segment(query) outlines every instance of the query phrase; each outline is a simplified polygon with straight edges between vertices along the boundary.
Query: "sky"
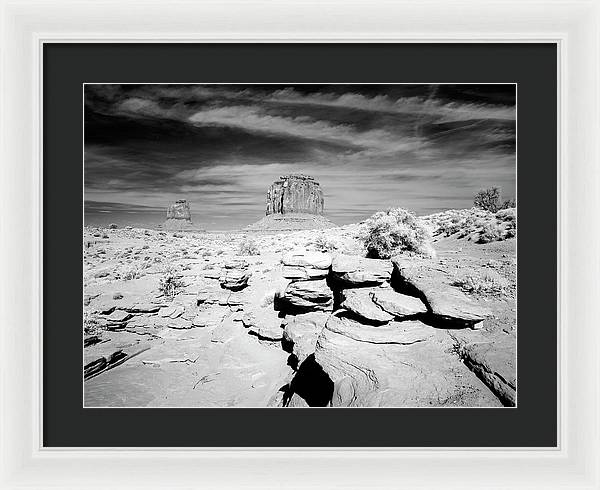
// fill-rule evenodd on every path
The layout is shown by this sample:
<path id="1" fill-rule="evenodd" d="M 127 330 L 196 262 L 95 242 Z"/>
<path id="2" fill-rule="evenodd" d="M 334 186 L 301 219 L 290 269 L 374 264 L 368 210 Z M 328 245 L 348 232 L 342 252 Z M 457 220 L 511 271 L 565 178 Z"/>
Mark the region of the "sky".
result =
<path id="1" fill-rule="evenodd" d="M 90 84 L 84 85 L 84 173 L 85 225 L 99 226 L 114 222 L 120 225 L 155 226 L 165 221 L 168 203 L 184 198 L 190 202 L 193 223 L 202 228 L 218 230 L 238 229 L 265 216 L 266 190 L 279 176 L 292 173 L 308 174 L 320 183 L 325 197 L 325 215 L 336 224 L 358 223 L 378 211 L 399 206 L 423 215 L 443 210 L 471 207 L 476 191 L 492 186 L 501 187 L 503 199 L 515 198 L 516 177 L 516 85 L 222 85 L 140 85 Z"/>

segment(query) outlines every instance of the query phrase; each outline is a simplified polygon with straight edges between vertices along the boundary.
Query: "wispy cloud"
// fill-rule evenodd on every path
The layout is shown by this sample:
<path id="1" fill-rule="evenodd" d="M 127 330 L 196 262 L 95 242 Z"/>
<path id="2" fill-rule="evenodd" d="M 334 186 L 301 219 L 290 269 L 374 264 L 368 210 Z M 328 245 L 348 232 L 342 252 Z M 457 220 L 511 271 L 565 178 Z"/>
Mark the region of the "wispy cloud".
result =
<path id="1" fill-rule="evenodd" d="M 328 93 L 317 93 L 306 95 L 299 93 L 292 88 L 286 88 L 274 92 L 269 100 L 288 103 L 314 105 L 319 105 L 342 108 L 348 108 L 389 113 L 405 113 L 429 115 L 438 117 L 436 122 L 445 122 L 475 119 L 492 119 L 515 120 L 515 106 L 500 106 L 488 104 L 461 103 L 453 102 L 445 103 L 437 99 L 428 97 L 403 97 L 395 99 L 385 95 L 381 95 L 370 97 L 355 93 L 348 93 L 340 95 Z"/>
<path id="2" fill-rule="evenodd" d="M 202 125 L 219 125 L 239 128 L 251 132 L 262 132 L 272 134 L 282 134 L 293 137 L 309 139 L 345 145 L 349 148 L 355 147 L 376 148 L 385 151 L 405 151 L 415 148 L 418 143 L 415 138 L 399 138 L 386 131 L 377 129 L 365 131 L 358 131 L 349 125 L 334 125 L 321 121 L 316 121 L 307 116 L 299 116 L 294 118 L 273 116 L 263 113 L 259 107 L 245 106 L 230 106 L 200 111 L 189 117 L 190 122 Z"/>

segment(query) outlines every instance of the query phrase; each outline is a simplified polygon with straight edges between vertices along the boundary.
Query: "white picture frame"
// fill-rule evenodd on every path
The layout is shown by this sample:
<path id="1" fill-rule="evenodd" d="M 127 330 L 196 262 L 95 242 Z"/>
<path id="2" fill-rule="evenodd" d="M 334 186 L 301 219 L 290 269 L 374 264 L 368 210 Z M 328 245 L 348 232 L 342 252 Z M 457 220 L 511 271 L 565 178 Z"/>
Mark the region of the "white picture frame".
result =
<path id="1" fill-rule="evenodd" d="M 600 4 L 593 0 L 538 1 L 432 0 L 426 2 L 373 0 L 361 2 L 329 0 L 320 3 L 284 0 L 169 2 L 123 0 L 106 2 L 57 0 L 33 2 L 1 1 L 2 20 L 0 206 L 0 293 L 1 376 L 0 411 L 0 488 L 261 488 L 515 488 L 600 488 L 600 332 L 595 308 L 600 300 L 599 233 L 600 168 L 599 161 Z M 558 212 L 558 345 L 559 441 L 558 448 L 331 448 L 200 448 L 42 448 L 42 148 L 41 144 L 42 98 L 42 49 L 46 42 L 546 42 L 558 45 Z"/>

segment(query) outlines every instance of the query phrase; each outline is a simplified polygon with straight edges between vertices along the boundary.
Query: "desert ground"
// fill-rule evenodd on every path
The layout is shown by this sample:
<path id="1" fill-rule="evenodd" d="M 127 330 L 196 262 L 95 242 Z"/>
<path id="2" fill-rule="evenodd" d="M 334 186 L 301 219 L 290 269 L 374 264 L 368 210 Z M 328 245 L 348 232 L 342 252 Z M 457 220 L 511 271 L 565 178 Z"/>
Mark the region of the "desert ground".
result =
<path id="1" fill-rule="evenodd" d="M 174 232 L 126 227 L 84 228 L 84 406 L 89 407 L 364 407 L 495 407 L 516 405 L 516 218 L 514 209 L 492 213 L 475 208 L 445 212 L 420 218 L 432 231 L 435 257 L 401 253 L 389 259 L 367 259 L 363 240 L 364 224 L 312 230 L 270 232 L 258 229 L 227 233 Z"/>

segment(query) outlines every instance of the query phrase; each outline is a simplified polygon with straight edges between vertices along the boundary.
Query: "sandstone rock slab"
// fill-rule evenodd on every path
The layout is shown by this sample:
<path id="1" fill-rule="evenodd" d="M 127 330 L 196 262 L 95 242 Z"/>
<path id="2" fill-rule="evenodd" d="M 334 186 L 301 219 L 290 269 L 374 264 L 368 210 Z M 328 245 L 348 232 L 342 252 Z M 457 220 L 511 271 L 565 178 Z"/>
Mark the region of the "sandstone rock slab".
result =
<path id="1" fill-rule="evenodd" d="M 240 269 L 226 269 L 220 278 L 220 283 L 222 288 L 228 289 L 234 291 L 238 291 L 246 287 L 251 276 L 251 272 L 245 268 Z"/>
<path id="2" fill-rule="evenodd" d="M 162 307 L 158 312 L 158 316 L 166 318 L 166 317 L 174 319 L 182 315 L 185 309 L 182 305 L 170 305 L 172 306 Z"/>
<path id="3" fill-rule="evenodd" d="M 368 286 L 382 284 L 390 280 L 393 266 L 390 261 L 386 260 L 366 258 L 352 255 L 339 254 L 334 256 L 331 268 L 333 278 L 347 287 L 355 287 Z"/>
<path id="4" fill-rule="evenodd" d="M 196 315 L 192 321 L 192 325 L 196 327 L 211 327 L 216 326 L 222 323 L 226 316 L 230 313 L 228 309 L 221 307 L 213 307 L 198 311 Z"/>
<path id="5" fill-rule="evenodd" d="M 391 260 L 394 265 L 394 276 L 393 280 L 395 289 L 422 298 L 428 309 L 436 321 L 455 327 L 473 327 L 490 315 L 489 310 L 468 297 L 458 289 L 448 283 L 448 278 L 444 272 L 427 265 L 418 265 L 414 266 L 402 259 L 395 258 Z"/>
<path id="6" fill-rule="evenodd" d="M 394 319 L 394 316 L 385 311 L 376 304 L 374 302 L 371 296 L 371 289 L 349 289 L 343 291 L 343 300 L 340 306 L 371 323 L 380 324 L 386 323 Z"/>
<path id="7" fill-rule="evenodd" d="M 423 335 L 423 340 L 407 345 L 392 343 L 381 343 L 384 339 L 375 337 L 380 329 L 386 329 L 385 334 L 392 335 L 391 327 L 368 327 L 356 322 L 356 329 L 347 326 L 346 321 L 332 316 L 319 336 L 316 344 L 314 358 L 333 383 L 331 403 L 333 407 L 435 407 L 454 406 L 477 407 L 498 407 L 502 405 L 494 395 L 457 357 L 449 352 L 450 343 L 439 342 L 437 337 L 439 330 L 432 327 L 427 328 L 436 335 L 430 338 L 423 334 L 425 327 L 414 325 L 415 331 L 420 332 L 415 338 Z M 354 333 L 365 339 L 376 340 L 376 342 L 354 339 Z M 368 334 L 362 331 L 369 328 Z"/>
<path id="8" fill-rule="evenodd" d="M 427 312 L 427 308 L 423 302 L 419 299 L 414 297 L 398 293 L 390 289 L 380 289 L 372 292 L 371 297 L 374 303 L 378 305 L 383 310 L 397 318 L 401 318 L 418 314 L 422 314 Z"/>
<path id="9" fill-rule="evenodd" d="M 332 258 L 330 254 L 313 251 L 300 250 L 298 251 L 294 251 L 284 254 L 282 258 L 282 264 L 288 266 L 305 267 L 315 269 L 329 269 L 332 262 Z"/>
<path id="10" fill-rule="evenodd" d="M 505 406 L 515 406 L 516 402 L 516 340 L 514 336 L 506 336 L 504 339 L 490 342 L 480 342 L 467 344 L 461 347 L 461 355 L 466 365 L 481 378 L 484 382 L 498 397 Z"/>
<path id="11" fill-rule="evenodd" d="M 283 334 L 283 338 L 292 345 L 292 353 L 297 357 L 299 365 L 309 356 L 314 354 L 317 339 L 324 326 L 330 314 L 321 312 L 311 312 L 287 317 L 286 319 Z"/>
<path id="12" fill-rule="evenodd" d="M 281 299 L 284 305 L 288 308 L 308 311 L 313 310 L 331 311 L 333 303 L 333 294 L 325 279 L 320 280 L 300 281 L 290 283 L 287 287 Z"/>
<path id="13" fill-rule="evenodd" d="M 378 326 L 366 325 L 348 317 L 336 313 L 330 316 L 327 321 L 326 325 L 329 330 L 357 341 L 375 344 L 386 344 L 409 345 L 428 340 L 434 336 L 434 328 L 419 321 L 392 322 L 384 326 Z"/>
<path id="14" fill-rule="evenodd" d="M 123 322 L 127 320 L 133 316 L 129 313 L 125 311 L 121 310 L 114 310 L 111 314 L 106 317 L 106 321 L 107 320 L 111 322 Z"/>
<path id="15" fill-rule="evenodd" d="M 260 337 L 268 340 L 277 341 L 283 339 L 283 330 L 281 327 L 283 320 L 279 313 L 271 307 L 256 307 L 244 313 L 242 320 L 243 325 L 250 331 Z"/>

